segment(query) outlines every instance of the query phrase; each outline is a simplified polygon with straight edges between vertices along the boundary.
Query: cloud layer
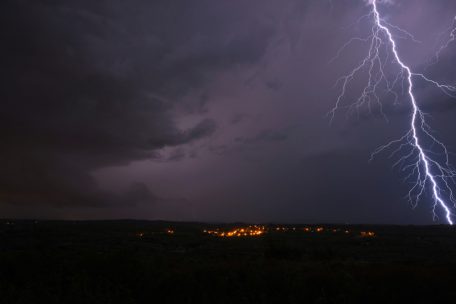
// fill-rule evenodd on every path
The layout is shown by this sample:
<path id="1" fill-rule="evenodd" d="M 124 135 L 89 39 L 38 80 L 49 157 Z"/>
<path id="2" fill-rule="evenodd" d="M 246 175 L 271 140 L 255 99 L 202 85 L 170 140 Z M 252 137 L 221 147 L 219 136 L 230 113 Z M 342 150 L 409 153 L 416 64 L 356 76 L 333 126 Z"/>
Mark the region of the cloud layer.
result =
<path id="1" fill-rule="evenodd" d="M 402 199 L 406 189 L 385 159 L 373 165 L 367 165 L 370 151 L 389 140 L 402 135 L 409 114 L 406 100 L 399 107 L 385 106 L 391 118 L 390 125 L 375 115 L 348 119 L 341 112 L 331 128 L 325 116 L 338 94 L 332 87 L 337 78 L 360 60 L 364 50 L 363 45 L 356 45 L 344 52 L 338 62 L 327 64 L 347 39 L 365 34 L 364 28 L 352 23 L 367 12 L 366 1 L 303 1 L 293 0 L 215 1 L 211 0 L 185 1 L 99 1 L 5 0 L 1 5 L 2 59 L 0 129 L 2 144 L 0 151 L 0 212 L 6 216 L 55 216 L 65 218 L 117 218 L 121 217 L 207 220 L 308 221 L 428 223 L 429 214 L 426 205 L 414 213 Z M 456 11 L 453 1 L 410 1 L 380 7 L 388 20 L 414 33 L 422 45 L 400 41 L 400 50 L 417 70 L 423 70 L 437 48 L 436 35 L 448 28 Z M 418 87 L 423 109 L 434 115 L 433 125 L 443 140 L 454 148 L 454 102 L 423 86 Z M 425 70 L 434 78 L 455 80 L 453 47 L 442 53 L 441 62 Z"/>

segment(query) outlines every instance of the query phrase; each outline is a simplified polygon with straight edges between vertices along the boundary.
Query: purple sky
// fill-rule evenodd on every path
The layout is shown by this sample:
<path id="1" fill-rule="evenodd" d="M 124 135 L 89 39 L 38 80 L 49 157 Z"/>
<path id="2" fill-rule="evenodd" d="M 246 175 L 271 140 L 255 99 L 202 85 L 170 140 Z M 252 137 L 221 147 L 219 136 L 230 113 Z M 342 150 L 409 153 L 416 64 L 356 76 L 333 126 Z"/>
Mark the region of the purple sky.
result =
<path id="1" fill-rule="evenodd" d="M 331 126 L 325 114 L 332 108 L 339 92 L 333 83 L 362 59 L 366 49 L 361 43 L 344 50 L 336 62 L 328 63 L 342 45 L 353 36 L 366 36 L 369 20 L 356 21 L 370 9 L 365 1 L 345 0 L 321 1 L 282 0 L 223 1 L 219 0 L 171 1 L 8 0 L 2 3 L 2 78 L 5 89 L 1 91 L 0 131 L 2 136 L 0 191 L 0 217 L 82 219 L 127 218 L 212 221 L 325 222 L 422 224 L 433 223 L 428 197 L 413 211 L 404 197 L 408 188 L 385 155 L 380 155 L 373 163 L 368 163 L 370 154 L 376 147 L 400 136 L 406 131 L 410 112 L 405 99 L 398 107 L 388 106 L 389 124 L 376 114 L 347 117 L 342 110 Z M 421 43 L 400 39 L 398 45 L 402 58 L 417 71 L 422 71 L 442 42 L 438 35 L 447 29 L 456 14 L 456 2 L 449 0 L 404 0 L 380 5 L 384 18 L 414 34 Z M 424 110 L 432 115 L 431 124 L 451 151 L 456 151 L 456 102 L 420 85 L 416 90 Z M 450 82 L 456 80 L 456 43 L 442 53 L 440 62 L 425 71 L 434 78 Z M 358 81 L 347 96 L 355 99 Z"/>

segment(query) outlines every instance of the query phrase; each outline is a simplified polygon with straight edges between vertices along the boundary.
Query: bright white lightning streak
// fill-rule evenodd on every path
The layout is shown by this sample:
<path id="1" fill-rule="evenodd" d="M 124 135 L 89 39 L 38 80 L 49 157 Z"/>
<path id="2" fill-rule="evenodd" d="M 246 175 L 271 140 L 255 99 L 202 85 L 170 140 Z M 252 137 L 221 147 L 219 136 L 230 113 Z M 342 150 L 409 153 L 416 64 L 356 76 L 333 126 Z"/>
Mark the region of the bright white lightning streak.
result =
<path id="1" fill-rule="evenodd" d="M 369 14 L 360 18 L 372 17 L 374 21 L 370 36 L 366 38 L 352 38 L 337 52 L 336 59 L 349 44 L 358 41 L 369 43 L 369 50 L 367 56 L 348 74 L 338 80 L 336 84 L 342 82 L 342 88 L 335 105 L 329 114 L 333 121 L 336 111 L 342 107 L 341 103 L 346 94 L 348 86 L 358 73 L 367 67 L 368 80 L 360 96 L 354 103 L 347 107 L 349 112 L 354 111 L 359 111 L 360 107 L 367 106 L 371 113 L 373 103 L 377 105 L 382 115 L 386 118 L 380 98 L 377 93 L 381 84 L 386 83 L 386 91 L 394 96 L 394 103 L 398 102 L 398 94 L 393 89 L 401 83 L 404 90 L 404 81 L 407 85 L 407 95 L 413 109 L 411 118 L 409 131 L 399 139 L 380 147 L 372 154 L 372 158 L 379 153 L 396 146 L 397 148 L 392 152 L 391 157 L 409 147 L 409 151 L 396 162 L 393 166 L 401 166 L 402 170 L 410 172 L 406 179 L 415 178 L 408 195 L 409 200 L 415 207 L 429 185 L 432 192 L 434 220 L 437 216 L 435 211 L 438 206 L 442 209 L 449 224 L 453 225 L 451 208 L 456 208 L 456 198 L 453 194 L 452 186 L 456 185 L 454 180 L 456 173 L 449 164 L 448 152 L 444 144 L 435 138 L 431 133 L 432 131 L 425 120 L 425 114 L 419 107 L 414 92 L 414 78 L 419 78 L 436 87 L 449 96 L 456 98 L 456 86 L 452 85 L 442 84 L 429 78 L 422 74 L 413 72 L 411 68 L 402 61 L 397 49 L 397 45 L 392 30 L 401 33 L 416 42 L 413 35 L 404 30 L 389 23 L 382 19 L 378 10 L 378 0 L 372 0 L 370 4 L 373 8 Z M 422 138 L 432 142 L 432 146 L 439 146 L 445 159 L 444 164 L 429 155 L 435 153 L 426 149 L 422 143 Z M 391 54 L 400 71 L 392 81 L 385 74 L 385 65 L 389 62 Z M 456 28 L 451 33 L 449 41 L 440 50 L 446 48 L 455 38 Z M 387 48 L 386 58 L 382 59 L 381 52 Z"/>

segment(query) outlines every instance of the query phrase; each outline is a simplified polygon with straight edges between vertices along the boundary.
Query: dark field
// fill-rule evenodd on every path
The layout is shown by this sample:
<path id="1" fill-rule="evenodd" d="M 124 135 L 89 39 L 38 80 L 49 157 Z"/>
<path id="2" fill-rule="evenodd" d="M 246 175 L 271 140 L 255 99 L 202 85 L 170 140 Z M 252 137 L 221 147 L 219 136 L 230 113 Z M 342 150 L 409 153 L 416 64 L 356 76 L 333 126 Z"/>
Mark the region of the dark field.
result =
<path id="1" fill-rule="evenodd" d="M 236 303 L 456 303 L 456 230 L 445 226 L 422 227 L 390 226 L 341 226 L 321 225 L 315 226 L 293 225 L 288 226 L 266 225 L 260 236 L 224 237 L 206 234 L 203 230 L 225 231 L 248 226 L 243 224 L 223 225 L 134 221 L 79 222 L 21 221 L 4 221 L 0 222 L 0 303 Z M 364 233 L 369 231 L 375 232 L 375 236 Z"/>

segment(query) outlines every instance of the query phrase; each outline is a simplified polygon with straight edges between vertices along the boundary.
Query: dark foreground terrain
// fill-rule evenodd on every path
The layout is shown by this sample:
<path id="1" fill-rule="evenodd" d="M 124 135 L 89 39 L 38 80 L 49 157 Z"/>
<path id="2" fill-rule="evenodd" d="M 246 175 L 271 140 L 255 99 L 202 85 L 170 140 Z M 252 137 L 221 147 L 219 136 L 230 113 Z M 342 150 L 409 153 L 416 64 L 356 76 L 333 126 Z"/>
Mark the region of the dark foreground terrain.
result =
<path id="1" fill-rule="evenodd" d="M 79 222 L 13 221 L 2 220 L 0 224 L 0 303 L 183 303 L 423 303 L 456 303 L 456 230 L 443 226 L 428 227 L 299 225 L 291 226 L 272 225 L 249 227 L 245 224 L 225 225 L 132 221 Z"/>

